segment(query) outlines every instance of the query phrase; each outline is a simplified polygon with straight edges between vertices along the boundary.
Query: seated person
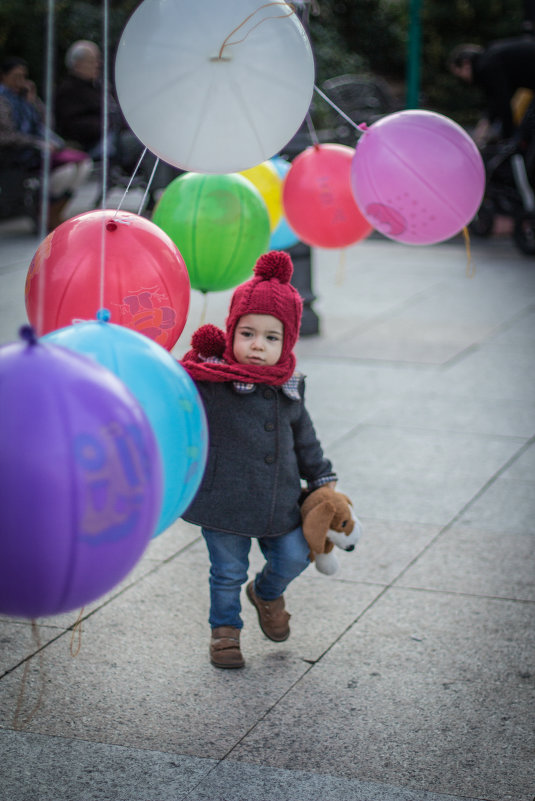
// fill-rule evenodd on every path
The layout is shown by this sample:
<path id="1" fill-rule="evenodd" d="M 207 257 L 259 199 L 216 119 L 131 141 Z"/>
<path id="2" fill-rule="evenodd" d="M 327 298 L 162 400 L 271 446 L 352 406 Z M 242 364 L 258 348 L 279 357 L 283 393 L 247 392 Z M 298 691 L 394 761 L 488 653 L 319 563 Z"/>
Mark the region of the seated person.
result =
<path id="1" fill-rule="evenodd" d="M 73 43 L 66 52 L 65 61 L 68 74 L 59 84 L 55 99 L 56 128 L 63 138 L 82 148 L 94 159 L 101 159 L 103 155 L 103 111 L 101 69 L 101 51 L 96 43 L 86 40 L 80 40 Z M 107 90 L 108 116 L 107 150 L 110 162 L 130 174 L 134 171 L 145 146 L 128 127 L 113 93 Z M 151 189 L 163 188 L 180 172 L 160 161 Z M 155 159 L 154 155 L 150 153 L 145 155 L 140 168 L 140 175 L 146 182 L 150 177 Z"/>
<path id="2" fill-rule="evenodd" d="M 86 179 L 91 171 L 92 163 L 85 153 L 65 153 L 63 140 L 50 130 L 47 135 L 44 123 L 44 105 L 37 96 L 35 84 L 28 79 L 28 66 L 24 59 L 12 57 L 5 60 L 1 66 L 0 87 L 0 148 L 9 150 L 11 163 L 16 163 L 29 170 L 40 171 L 42 155 L 47 147 L 51 153 L 49 213 L 48 225 L 50 229 L 56 227 L 61 221 L 61 213 L 73 194 Z"/>

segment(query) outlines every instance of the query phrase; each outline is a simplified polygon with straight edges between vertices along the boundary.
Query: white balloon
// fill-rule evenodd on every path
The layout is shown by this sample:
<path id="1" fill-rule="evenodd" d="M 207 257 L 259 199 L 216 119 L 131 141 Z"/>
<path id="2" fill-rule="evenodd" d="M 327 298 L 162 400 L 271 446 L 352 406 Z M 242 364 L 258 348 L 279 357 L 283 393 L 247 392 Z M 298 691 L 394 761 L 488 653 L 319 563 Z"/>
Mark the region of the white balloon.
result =
<path id="1" fill-rule="evenodd" d="M 154 153 L 166 162 L 188 171 L 208 173 L 239 172 L 261 163 L 280 151 L 299 129 L 309 108 L 314 86 L 314 62 L 309 39 L 299 20 L 287 3 L 264 3 L 260 0 L 144 0 L 130 18 L 120 39 L 115 66 L 116 89 L 124 116 L 137 137 Z"/>

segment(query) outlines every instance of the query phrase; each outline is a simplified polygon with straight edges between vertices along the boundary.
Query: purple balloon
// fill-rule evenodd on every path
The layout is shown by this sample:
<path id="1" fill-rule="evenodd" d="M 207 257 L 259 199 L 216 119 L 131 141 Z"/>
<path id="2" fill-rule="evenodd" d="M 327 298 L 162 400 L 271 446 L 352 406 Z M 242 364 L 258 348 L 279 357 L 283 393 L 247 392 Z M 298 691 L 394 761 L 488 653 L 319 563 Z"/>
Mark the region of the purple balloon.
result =
<path id="1" fill-rule="evenodd" d="M 61 613 L 84 606 L 109 590 L 128 573 L 141 556 L 155 529 L 160 511 L 162 492 L 162 471 L 158 447 L 151 427 L 137 400 L 116 376 L 89 358 L 54 345 L 40 344 L 30 336 L 30 344 L 16 343 L 0 348 L 0 507 L 3 516 L 0 537 L 0 614 L 32 618 Z"/>

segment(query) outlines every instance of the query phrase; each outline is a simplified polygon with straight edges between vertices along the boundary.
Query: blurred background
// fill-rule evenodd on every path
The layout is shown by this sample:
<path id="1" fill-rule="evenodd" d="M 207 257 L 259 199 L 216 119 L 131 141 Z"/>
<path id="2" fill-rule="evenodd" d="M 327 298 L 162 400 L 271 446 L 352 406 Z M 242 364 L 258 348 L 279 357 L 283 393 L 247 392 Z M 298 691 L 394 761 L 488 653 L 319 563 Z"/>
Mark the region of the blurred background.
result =
<path id="1" fill-rule="evenodd" d="M 347 75 L 376 79 L 375 104 L 383 89 L 386 101 L 399 109 L 407 106 L 407 94 L 415 89 L 409 85 L 411 64 L 418 63 L 417 102 L 410 98 L 410 106 L 418 105 L 450 116 L 467 128 L 477 121 L 484 100 L 478 103 L 473 87 L 464 87 L 447 71 L 446 62 L 448 52 L 461 41 L 485 45 L 493 40 L 533 31 L 534 0 L 449 0 L 445 2 L 431 2 L 424 0 L 313 0 L 310 4 L 309 29 L 316 60 L 316 82 L 320 87 L 332 79 Z M 0 59 L 15 54 L 28 60 L 30 74 L 36 80 L 40 97 L 44 95 L 45 40 L 47 0 L 3 0 L 0 6 Z M 82 37 L 100 43 L 102 39 L 102 0 L 57 0 L 55 7 L 56 24 L 54 73 L 57 81 L 65 72 L 64 59 L 66 50 L 72 42 Z M 112 63 L 121 33 L 130 15 L 139 4 L 139 0 L 110 0 L 109 53 Z M 312 111 L 314 123 L 319 128 L 336 128 L 341 118 L 316 97 Z M 342 109 L 341 96 L 328 84 L 325 90 L 335 94 Z M 338 137 L 343 140 L 346 134 L 342 127 Z M 379 108 L 384 113 L 395 109 Z"/>

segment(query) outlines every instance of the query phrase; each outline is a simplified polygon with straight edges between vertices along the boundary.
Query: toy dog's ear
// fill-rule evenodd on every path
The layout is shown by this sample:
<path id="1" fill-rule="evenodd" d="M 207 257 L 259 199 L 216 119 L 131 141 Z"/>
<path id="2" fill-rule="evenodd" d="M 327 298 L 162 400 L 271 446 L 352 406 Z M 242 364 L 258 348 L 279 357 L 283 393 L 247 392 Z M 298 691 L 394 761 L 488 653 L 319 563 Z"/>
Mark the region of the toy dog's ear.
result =
<path id="1" fill-rule="evenodd" d="M 303 516 L 303 532 L 306 540 L 312 551 L 319 553 L 325 552 L 326 540 L 332 518 L 335 512 L 335 506 L 329 501 L 323 501 L 311 509 Z"/>

